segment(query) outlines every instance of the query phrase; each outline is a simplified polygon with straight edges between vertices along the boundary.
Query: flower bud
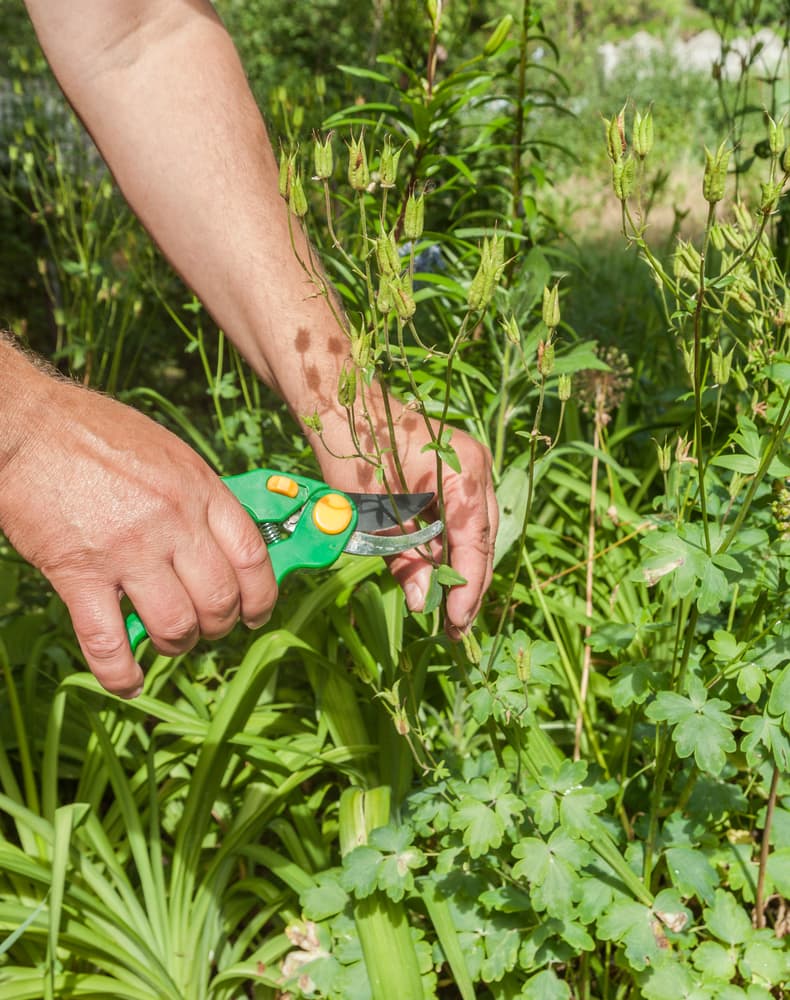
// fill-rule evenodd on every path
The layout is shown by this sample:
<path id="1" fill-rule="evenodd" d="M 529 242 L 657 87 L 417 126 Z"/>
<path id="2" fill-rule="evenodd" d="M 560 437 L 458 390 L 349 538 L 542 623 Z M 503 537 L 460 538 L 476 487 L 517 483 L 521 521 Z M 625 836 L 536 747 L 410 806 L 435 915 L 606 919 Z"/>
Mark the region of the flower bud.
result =
<path id="1" fill-rule="evenodd" d="M 301 420 L 307 430 L 311 430 L 317 434 L 322 434 L 323 430 L 323 424 L 320 416 L 316 410 L 312 415 L 302 415 Z"/>
<path id="2" fill-rule="evenodd" d="M 441 0 L 427 0 L 426 5 L 427 11 L 430 18 L 433 31 L 438 32 L 440 25 L 442 14 L 442 4 Z"/>
<path id="3" fill-rule="evenodd" d="M 570 374 L 562 373 L 558 377 L 558 397 L 561 402 L 567 402 L 571 395 L 572 389 L 572 378 Z"/>
<path id="4" fill-rule="evenodd" d="M 549 340 L 539 342 L 538 347 L 537 364 L 539 373 L 544 377 L 548 377 L 553 372 L 555 357 L 555 348 L 550 338 Z"/>
<path id="5" fill-rule="evenodd" d="M 351 187 L 356 191 L 366 191 L 370 182 L 370 175 L 364 141 L 364 132 L 357 139 L 352 136 L 350 144 L 349 153 L 348 179 Z"/>
<path id="6" fill-rule="evenodd" d="M 498 52 L 507 39 L 513 23 L 513 16 L 507 13 L 498 23 L 488 40 L 483 50 L 485 56 L 491 56 Z"/>
<path id="7" fill-rule="evenodd" d="M 649 111 L 642 115 L 637 111 L 634 118 L 632 142 L 634 151 L 641 159 L 645 159 L 651 150 L 654 142 L 654 129 L 652 116 L 652 112 Z"/>
<path id="8" fill-rule="evenodd" d="M 332 132 L 329 132 L 322 141 L 318 135 L 314 135 L 313 153 L 314 169 L 314 177 L 318 180 L 324 180 L 328 179 L 332 176 L 334 164 L 332 144 Z"/>
<path id="9" fill-rule="evenodd" d="M 711 206 L 722 200 L 724 195 L 729 157 L 729 152 L 725 147 L 725 142 L 722 143 L 714 154 L 705 147 L 706 164 L 703 179 L 703 197 Z"/>
<path id="10" fill-rule="evenodd" d="M 390 189 L 395 187 L 397 175 L 398 165 L 401 150 L 393 150 L 390 137 L 386 136 L 380 158 L 379 171 L 379 180 L 380 186 L 384 189 Z"/>
<path id="11" fill-rule="evenodd" d="M 415 241 L 421 237 L 424 227 L 424 193 L 417 197 L 411 192 L 407 200 L 404 212 L 403 233 L 405 239 Z"/>
<path id="12" fill-rule="evenodd" d="M 764 182 L 760 183 L 761 193 L 760 210 L 763 215 L 770 215 L 776 208 L 784 186 L 782 182 Z"/>
<path id="13" fill-rule="evenodd" d="M 325 77 L 319 73 L 314 79 L 315 89 L 316 95 L 320 98 L 325 98 L 327 90 Z"/>
<path id="14" fill-rule="evenodd" d="M 549 330 L 556 329 L 560 324 L 559 289 L 558 284 L 556 284 L 551 287 L 545 286 L 543 292 L 542 314 L 543 322 Z"/>

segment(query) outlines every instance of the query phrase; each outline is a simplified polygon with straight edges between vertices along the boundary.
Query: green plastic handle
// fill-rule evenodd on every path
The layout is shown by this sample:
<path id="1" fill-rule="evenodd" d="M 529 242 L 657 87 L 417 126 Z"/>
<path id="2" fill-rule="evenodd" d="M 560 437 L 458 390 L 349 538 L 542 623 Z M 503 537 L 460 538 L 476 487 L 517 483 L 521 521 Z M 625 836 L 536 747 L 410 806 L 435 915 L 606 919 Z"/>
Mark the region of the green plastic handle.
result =
<path id="1" fill-rule="evenodd" d="M 278 586 L 289 573 L 299 569 L 320 569 L 330 566 L 339 558 L 356 526 L 358 517 L 355 505 L 344 493 L 333 489 L 321 481 L 267 469 L 256 470 L 222 479 L 257 524 L 264 526 L 266 533 L 278 536 L 267 540 L 268 551 L 275 579 Z M 135 611 L 126 617 L 126 629 L 133 654 L 148 634 L 143 623 Z M 279 526 L 298 513 L 298 519 L 289 532 L 280 537 Z M 343 526 L 345 505 L 349 508 L 347 525 Z M 337 509 L 342 512 L 335 518 Z"/>

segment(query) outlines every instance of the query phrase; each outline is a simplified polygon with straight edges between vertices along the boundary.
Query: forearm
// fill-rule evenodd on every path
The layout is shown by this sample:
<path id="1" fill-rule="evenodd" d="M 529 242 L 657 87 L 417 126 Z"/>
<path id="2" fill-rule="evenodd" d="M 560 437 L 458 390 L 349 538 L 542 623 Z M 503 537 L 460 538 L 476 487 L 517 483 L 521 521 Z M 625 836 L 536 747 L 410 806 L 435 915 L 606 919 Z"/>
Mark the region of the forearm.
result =
<path id="1" fill-rule="evenodd" d="M 347 346 L 328 305 L 293 254 L 286 207 L 277 192 L 277 163 L 233 44 L 208 3 L 171 0 L 165 3 L 62 0 L 53 12 L 53 0 L 30 0 L 28 5 L 44 49 L 68 97 L 95 140 L 129 202 L 170 261 L 260 375 L 300 413 L 333 401 L 338 377 Z M 300 256 L 306 257 L 306 246 L 297 225 L 293 230 Z"/>
<path id="2" fill-rule="evenodd" d="M 41 368 L 25 356 L 14 344 L 11 336 L 0 331 L 0 492 L 6 474 L 10 471 L 15 457 L 35 434 L 46 413 L 50 378 Z"/>

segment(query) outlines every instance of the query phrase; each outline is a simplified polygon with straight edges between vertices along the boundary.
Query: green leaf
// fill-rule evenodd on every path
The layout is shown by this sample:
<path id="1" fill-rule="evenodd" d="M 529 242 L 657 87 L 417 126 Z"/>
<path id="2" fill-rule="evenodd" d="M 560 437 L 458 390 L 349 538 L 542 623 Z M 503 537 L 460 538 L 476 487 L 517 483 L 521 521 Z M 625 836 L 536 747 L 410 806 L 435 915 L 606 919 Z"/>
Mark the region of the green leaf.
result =
<path id="1" fill-rule="evenodd" d="M 350 898 L 339 882 L 340 872 L 322 872 L 315 877 L 315 885 L 303 891 L 300 895 L 300 902 L 306 919 L 319 922 L 336 915 L 344 910 Z"/>
<path id="2" fill-rule="evenodd" d="M 767 863 L 767 873 L 768 879 L 774 890 L 786 899 L 790 899 L 790 847 L 783 847 L 777 849 L 770 854 Z"/>
<path id="3" fill-rule="evenodd" d="M 587 839 L 596 834 L 592 818 L 606 807 L 605 799 L 596 791 L 586 788 L 579 788 L 571 790 L 561 797 L 559 810 L 560 814 L 560 823 L 571 835 Z"/>
<path id="4" fill-rule="evenodd" d="M 674 885 L 685 898 L 695 896 L 701 901 L 709 904 L 714 901 L 714 892 L 719 883 L 719 875 L 704 853 L 699 848 L 683 847 L 668 848 L 665 855 L 667 867 Z"/>
<path id="5" fill-rule="evenodd" d="M 788 664 L 774 683 L 768 705 L 768 709 L 772 714 L 781 718 L 784 729 L 790 733 L 790 664 Z"/>
<path id="6" fill-rule="evenodd" d="M 366 898 L 376 890 L 379 865 L 382 859 L 382 853 L 369 845 L 364 844 L 356 847 L 343 858 L 343 869 L 340 880 L 341 887 L 351 893 L 357 898 Z"/>
<path id="7" fill-rule="evenodd" d="M 790 955 L 784 942 L 774 937 L 770 938 L 766 937 L 759 940 L 755 940 L 747 944 L 743 955 L 739 963 L 739 970 L 744 978 L 748 980 L 761 980 L 769 987 L 777 986 L 787 981 L 790 976 Z"/>
<path id="8" fill-rule="evenodd" d="M 666 946 L 666 939 L 660 922 L 651 909 L 631 900 L 617 899 L 598 921 L 599 936 L 605 940 L 613 940 L 624 945 L 626 958 L 636 970 L 640 970 L 654 964 L 661 955 Z"/>
<path id="9" fill-rule="evenodd" d="M 736 965 L 733 951 L 716 942 L 710 941 L 705 941 L 696 948 L 693 954 L 693 962 L 695 966 L 703 975 L 707 979 L 719 980 L 728 983 L 736 973 Z"/>
<path id="10" fill-rule="evenodd" d="M 723 711 L 731 706 L 721 699 L 707 699 L 707 691 L 699 678 L 692 676 L 688 683 L 689 697 L 672 692 L 660 692 L 646 710 L 646 716 L 652 721 L 665 721 L 674 727 L 672 734 L 678 755 L 683 758 L 693 755 L 700 769 L 717 776 L 726 764 L 726 754 L 734 752 L 736 746 L 732 731 L 735 722 Z"/>
<path id="11" fill-rule="evenodd" d="M 749 938 L 752 928 L 750 917 L 731 893 L 720 889 L 715 892 L 715 898 L 712 906 L 704 909 L 703 914 L 704 921 L 711 933 L 721 941 L 729 945 L 741 944 Z"/>
<path id="12" fill-rule="evenodd" d="M 482 801 L 466 796 L 461 801 L 452 818 L 451 827 L 462 832 L 463 842 L 468 848 L 472 858 L 477 858 L 486 853 L 489 849 L 499 847 L 503 839 L 505 824 L 495 810 Z"/>
<path id="13" fill-rule="evenodd" d="M 519 996 L 519 1000 L 569 1000 L 571 994 L 568 985 L 561 980 L 553 970 L 547 969 L 530 978 L 525 984 Z"/>

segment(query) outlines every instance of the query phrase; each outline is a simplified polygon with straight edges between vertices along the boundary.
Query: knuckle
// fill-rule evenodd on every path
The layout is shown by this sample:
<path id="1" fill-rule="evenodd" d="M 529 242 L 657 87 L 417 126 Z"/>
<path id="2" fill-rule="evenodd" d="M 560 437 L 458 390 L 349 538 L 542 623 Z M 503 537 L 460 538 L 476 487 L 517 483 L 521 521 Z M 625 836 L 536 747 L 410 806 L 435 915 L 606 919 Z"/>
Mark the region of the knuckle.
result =
<path id="1" fill-rule="evenodd" d="M 209 593 L 201 604 L 200 611 L 201 620 L 204 616 L 221 620 L 234 619 L 238 616 L 239 600 L 238 589 L 220 589 Z"/>
<path id="2" fill-rule="evenodd" d="M 233 556 L 234 567 L 238 572 L 247 573 L 261 571 L 269 560 L 268 551 L 263 539 L 257 531 L 253 530 L 239 537 Z"/>
<path id="3" fill-rule="evenodd" d="M 180 649 L 188 648 L 196 641 L 198 634 L 198 623 L 195 614 L 185 614 L 179 617 L 172 618 L 149 628 L 149 633 L 156 646 L 165 646 Z"/>
<path id="4" fill-rule="evenodd" d="M 127 636 L 98 628 L 93 628 L 78 634 L 79 642 L 87 660 L 91 663 L 106 663 L 130 656 Z"/>

